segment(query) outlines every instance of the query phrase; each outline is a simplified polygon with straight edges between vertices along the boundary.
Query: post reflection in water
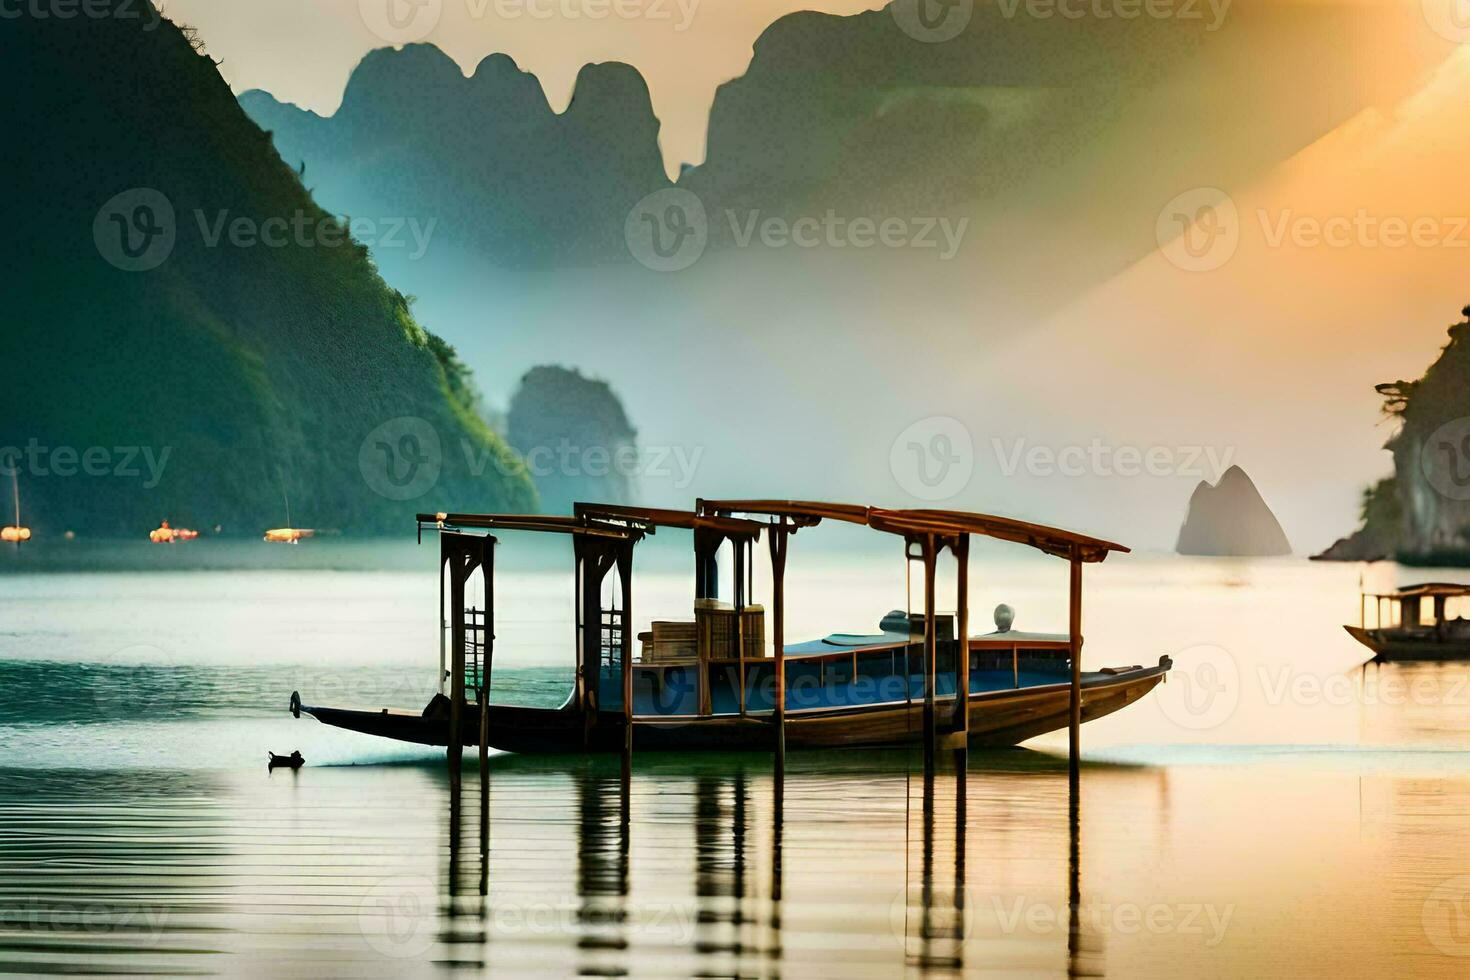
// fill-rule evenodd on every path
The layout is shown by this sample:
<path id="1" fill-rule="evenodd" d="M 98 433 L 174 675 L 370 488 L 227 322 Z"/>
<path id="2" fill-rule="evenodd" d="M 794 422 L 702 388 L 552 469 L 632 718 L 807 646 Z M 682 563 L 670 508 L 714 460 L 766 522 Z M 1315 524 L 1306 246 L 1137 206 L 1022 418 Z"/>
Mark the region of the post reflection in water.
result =
<path id="1" fill-rule="evenodd" d="M 626 951 L 629 947 L 626 902 L 629 892 L 630 828 L 630 782 L 623 779 L 584 774 L 576 782 L 578 809 L 576 859 L 576 886 L 578 898 L 576 918 L 580 933 L 577 948 L 584 951 Z M 582 974 L 597 973 L 596 960 L 579 965 Z"/>
<path id="2" fill-rule="evenodd" d="M 923 975 L 953 975 L 1017 965 L 1014 948 L 987 955 L 992 946 L 1018 940 L 1034 958 L 1037 936 L 987 935 L 977 942 L 977 920 L 991 907 L 967 877 L 970 772 L 959 752 L 947 766 L 927 772 L 903 758 L 855 759 L 837 771 L 776 770 L 755 760 L 702 764 L 690 775 L 661 760 L 632 775 L 587 759 L 535 770 L 519 761 L 500 775 L 511 798 L 556 806 L 561 782 L 569 805 L 568 914 L 537 933 L 531 919 L 491 921 L 493 912 L 557 902 L 552 864 L 559 840 L 545 838 L 538 853 L 525 854 L 527 826 L 538 822 L 534 814 L 491 808 L 491 777 L 467 794 L 462 783 L 473 775 L 450 774 L 448 828 L 436 962 L 495 967 L 498 946 L 516 963 L 527 938 L 575 952 L 568 966 L 581 975 L 637 975 L 654 957 L 674 953 L 717 973 L 774 974 L 820 963 L 824 946 L 851 928 L 863 941 L 844 953 L 827 949 L 831 966 L 853 957 L 851 975 L 901 968 Z M 1079 778 L 1073 771 L 1067 777 L 1066 910 L 1053 937 L 1039 937 L 1064 960 L 1071 977 L 1102 974 L 1101 949 L 1091 949 L 1081 921 Z M 787 869 L 783 850 L 793 829 L 803 841 L 801 920 L 788 935 L 784 909 Z M 885 922 L 872 907 L 882 893 L 882 850 L 890 848 L 897 830 L 902 841 L 902 886 Z M 902 827 L 885 828 L 826 809 L 826 794 L 841 792 L 872 813 L 905 806 Z M 991 806 L 1017 778 L 1030 778 L 1053 791 L 1061 789 L 1062 772 L 1052 767 L 1031 774 L 979 772 L 982 781 L 999 778 L 982 803 Z M 466 807 L 478 795 L 478 868 L 466 868 Z M 517 878 L 498 896 L 496 874 L 529 862 L 548 871 L 541 879 Z M 1037 858 L 1060 871 L 1063 866 L 1059 828 L 1039 834 L 1057 853 Z M 1028 815 L 996 814 L 1003 838 Z M 812 911 L 826 901 L 832 909 L 815 918 L 830 934 L 811 935 Z M 1047 806 L 1037 813 L 1060 824 L 1063 811 Z M 848 926 L 844 904 L 866 902 Z M 799 812 L 786 812 L 794 783 Z M 792 938 L 799 940 L 795 962 L 786 959 Z M 867 826 L 863 839 L 849 840 L 850 830 Z M 835 775 L 853 786 L 831 785 Z M 1039 894 L 1033 881 L 1024 893 Z"/>

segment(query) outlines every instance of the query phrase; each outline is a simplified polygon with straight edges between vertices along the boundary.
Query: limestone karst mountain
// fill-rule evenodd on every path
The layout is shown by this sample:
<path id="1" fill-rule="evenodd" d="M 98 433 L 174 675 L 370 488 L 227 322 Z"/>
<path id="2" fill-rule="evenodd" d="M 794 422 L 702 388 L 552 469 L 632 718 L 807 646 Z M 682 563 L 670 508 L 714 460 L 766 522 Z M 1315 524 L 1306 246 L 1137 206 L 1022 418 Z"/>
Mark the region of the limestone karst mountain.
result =
<path id="1" fill-rule="evenodd" d="M 1188 511 L 1175 548 L 1180 554 L 1208 556 L 1272 556 L 1290 554 L 1291 548 L 1279 523 L 1250 478 L 1239 466 L 1231 466 L 1214 485 L 1201 481 L 1191 496 Z"/>

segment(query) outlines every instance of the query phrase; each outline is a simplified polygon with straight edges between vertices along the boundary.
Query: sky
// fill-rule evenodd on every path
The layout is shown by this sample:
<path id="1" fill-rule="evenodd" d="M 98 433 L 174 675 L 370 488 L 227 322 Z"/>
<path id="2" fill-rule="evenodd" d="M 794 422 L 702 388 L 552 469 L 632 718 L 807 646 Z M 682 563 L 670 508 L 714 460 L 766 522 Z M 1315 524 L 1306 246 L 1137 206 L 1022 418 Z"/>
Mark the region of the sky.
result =
<path id="1" fill-rule="evenodd" d="M 677 504 L 692 493 L 815 495 L 834 486 L 860 487 L 878 502 L 910 503 L 890 450 L 926 419 L 955 419 L 966 432 L 974 478 L 953 506 L 1012 514 L 1104 533 L 1144 547 L 1170 547 L 1194 484 L 1237 462 L 1252 476 L 1299 552 L 1315 552 L 1354 527 L 1360 489 L 1391 469 L 1376 382 L 1422 375 L 1470 296 L 1465 276 L 1470 250 L 1470 201 L 1461 170 L 1470 153 L 1470 54 L 1463 46 L 1399 98 L 1370 106 L 1228 195 L 1229 231 L 1194 255 L 1167 242 L 1039 321 L 1012 322 L 960 292 L 937 297 L 920 311 L 890 280 L 850 282 L 844 327 L 865 338 L 860 350 L 829 349 L 825 378 L 895 379 L 927 335 L 943 345 L 946 369 L 927 385 L 815 386 L 806 361 L 790 352 L 792 337 L 815 338 L 812 316 L 831 308 L 824 292 L 773 294 L 779 275 L 751 260 L 710 262 L 691 273 L 691 298 L 591 275 L 509 286 L 475 269 L 443 270 L 463 291 L 418 291 L 424 321 L 462 348 L 493 402 L 500 403 L 530 364 L 557 360 L 609 379 L 625 401 L 644 445 L 701 454 L 700 484 L 668 486 L 652 503 Z M 555 0 L 553 17 L 532 17 L 526 7 L 466 0 L 427 0 L 438 12 L 429 32 L 396 39 L 437 43 L 468 71 L 489 53 L 505 52 L 542 80 L 554 109 L 564 107 L 579 67 L 600 59 L 629 61 L 648 78 L 669 169 L 703 159 L 706 116 L 717 85 L 745 70 L 754 40 L 774 18 L 799 7 L 847 14 L 879 5 L 848 0 L 639 0 L 642 17 L 590 17 L 584 0 Z M 393 40 L 373 0 L 171 0 L 169 16 L 195 25 L 236 91 L 258 87 L 320 113 L 334 112 L 351 69 L 364 54 Z M 1025 452 L 1097 445 L 1107 452 L 1156 449 L 1169 454 L 1173 471 L 1162 477 L 1090 473 L 1073 478 L 1023 462 Z M 677 371 L 653 386 L 639 383 L 647 349 L 679 350 L 691 319 L 725 339 L 715 376 Z M 1466 43 L 1449 11 L 1426 0 L 1416 31 Z M 758 382 L 766 393 L 724 413 L 738 385 Z M 1427 240 L 1392 241 L 1395 223 L 1420 228 Z M 1203 203 L 1183 198 L 1158 210 L 1160 221 Z M 603 323 L 604 347 L 578 325 Z M 503 323 L 483 320 L 486 309 L 507 309 Z"/>
<path id="2" fill-rule="evenodd" d="M 682 163 L 703 162 L 708 110 L 718 85 L 745 72 L 755 40 L 772 21 L 797 9 L 846 14 L 883 7 L 883 0 L 424 0 L 400 31 L 384 15 L 390 4 L 408 5 L 411 0 L 170 0 L 163 9 L 173 20 L 197 27 L 212 56 L 225 61 L 219 70 L 237 93 L 257 87 L 323 115 L 337 110 L 349 72 L 370 50 L 395 44 L 429 41 L 445 51 L 469 74 L 488 54 L 505 53 L 539 78 L 555 111 L 565 109 L 578 71 L 586 63 L 621 61 L 637 66 L 650 85 L 654 110 L 662 124 L 662 147 L 671 177 Z"/>

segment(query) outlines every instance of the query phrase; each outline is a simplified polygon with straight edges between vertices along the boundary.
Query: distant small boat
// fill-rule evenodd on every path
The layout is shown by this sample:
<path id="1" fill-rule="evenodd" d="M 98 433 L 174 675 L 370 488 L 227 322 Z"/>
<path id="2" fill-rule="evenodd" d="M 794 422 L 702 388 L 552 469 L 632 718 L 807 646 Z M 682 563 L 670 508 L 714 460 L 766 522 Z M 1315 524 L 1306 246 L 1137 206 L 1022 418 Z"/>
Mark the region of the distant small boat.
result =
<path id="1" fill-rule="evenodd" d="M 280 528 L 267 530 L 264 535 L 263 540 L 269 543 L 282 543 L 295 544 L 304 539 L 312 537 L 317 533 L 314 529 L 305 529 L 290 527 L 291 517 L 289 496 L 283 487 L 282 491 L 285 508 L 285 515 L 288 526 Z"/>
<path id="2" fill-rule="evenodd" d="M 21 519 L 20 502 L 18 486 L 18 469 L 12 468 L 12 481 L 15 521 L 14 525 L 0 528 L 0 541 L 17 545 L 31 539 L 32 534 L 31 529 L 23 525 Z"/>
<path id="3" fill-rule="evenodd" d="M 297 749 L 289 755 L 279 755 L 268 751 L 268 769 L 287 768 L 294 770 L 299 769 L 304 763 L 304 758 Z"/>
<path id="4" fill-rule="evenodd" d="M 274 543 L 287 543 L 294 544 L 306 538 L 313 537 L 316 533 L 314 529 L 280 528 L 265 531 L 263 541 Z"/>
<path id="5" fill-rule="evenodd" d="M 164 520 L 158 528 L 151 531 L 149 535 L 150 539 L 153 543 L 161 543 L 170 544 L 182 541 L 188 541 L 196 539 L 199 535 L 198 531 L 185 528 L 172 528 L 168 521 Z"/>
<path id="6" fill-rule="evenodd" d="M 1345 625 L 1344 630 L 1375 653 L 1375 659 L 1386 661 L 1407 660 L 1445 660 L 1470 659 L 1470 619 L 1459 617 L 1447 618 L 1446 609 L 1449 599 L 1470 596 L 1470 585 L 1451 583 L 1421 583 L 1383 594 L 1362 593 L 1360 597 L 1360 622 L 1358 626 Z M 1374 599 L 1377 625 L 1371 629 L 1366 627 L 1366 609 L 1369 598 Z M 1431 600 L 1431 621 L 1425 623 L 1425 599 Z M 1389 606 L 1388 615 L 1384 614 L 1384 604 Z"/>

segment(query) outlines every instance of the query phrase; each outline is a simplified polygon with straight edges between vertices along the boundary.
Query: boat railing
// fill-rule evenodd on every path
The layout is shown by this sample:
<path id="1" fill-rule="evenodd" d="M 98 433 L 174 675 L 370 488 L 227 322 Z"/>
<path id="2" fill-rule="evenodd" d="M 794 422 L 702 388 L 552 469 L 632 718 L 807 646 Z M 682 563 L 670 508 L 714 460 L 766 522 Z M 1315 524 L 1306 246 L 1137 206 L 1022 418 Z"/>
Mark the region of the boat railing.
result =
<path id="1" fill-rule="evenodd" d="M 599 627 L 599 639 L 600 657 L 603 668 L 617 674 L 621 674 L 621 662 L 624 634 L 623 610 L 615 607 L 602 609 Z"/>
<path id="2" fill-rule="evenodd" d="M 763 716 L 773 711 L 776 661 L 773 657 L 747 658 L 714 655 L 701 661 L 696 654 L 676 659 L 634 660 L 630 666 L 641 696 L 652 695 L 657 703 L 692 694 L 700 706 L 712 706 L 719 690 L 722 699 L 738 696 L 743 684 L 748 715 Z M 921 635 L 886 643 L 842 648 L 826 652 L 788 653 L 783 660 L 787 697 L 805 685 L 825 690 L 833 685 L 859 684 L 892 678 L 921 676 L 924 668 L 924 643 Z M 1034 684 L 1038 675 L 1065 674 L 1070 670 L 1071 646 L 1065 640 L 970 638 L 968 649 L 972 671 L 1006 672 L 1012 689 L 1021 689 L 1023 671 Z M 950 638 L 936 644 L 936 672 L 943 676 L 953 672 L 958 643 Z M 666 710 L 649 714 L 638 712 L 633 721 L 666 722 L 672 717 Z M 621 676 L 620 664 L 604 655 L 605 677 Z M 708 710 L 709 714 L 724 715 L 742 712 Z M 908 696 L 908 685 L 900 699 Z"/>
<path id="3" fill-rule="evenodd" d="M 478 699 L 481 690 L 485 688 L 488 680 L 485 659 L 487 625 L 486 610 L 476 607 L 469 607 L 464 610 L 463 625 L 466 688 Z"/>

